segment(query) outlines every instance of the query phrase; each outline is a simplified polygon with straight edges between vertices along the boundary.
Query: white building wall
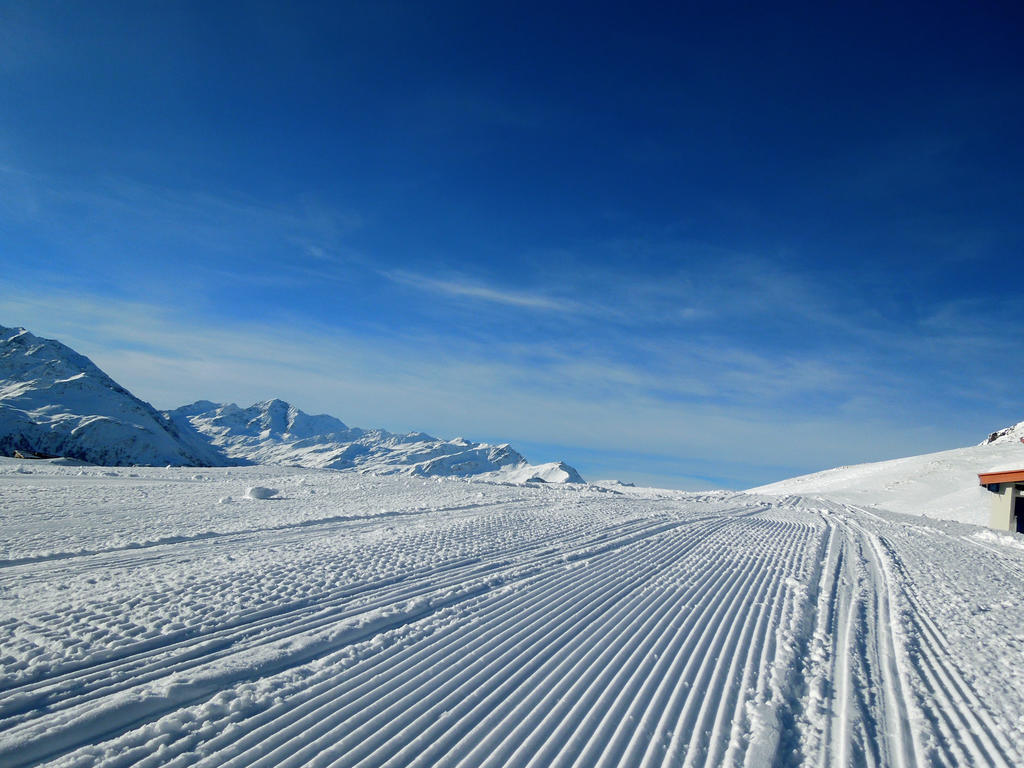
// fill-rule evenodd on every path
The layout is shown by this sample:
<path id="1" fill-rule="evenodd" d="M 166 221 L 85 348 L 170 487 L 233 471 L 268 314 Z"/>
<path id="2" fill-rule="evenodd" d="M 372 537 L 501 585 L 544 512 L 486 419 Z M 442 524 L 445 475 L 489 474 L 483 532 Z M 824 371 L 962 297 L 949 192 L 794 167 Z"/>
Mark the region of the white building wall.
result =
<path id="1" fill-rule="evenodd" d="M 990 528 L 1009 531 L 1015 530 L 1015 524 L 1013 512 L 1015 498 L 1018 494 L 1014 483 L 999 484 L 999 491 L 992 494 L 992 507 L 990 519 Z"/>

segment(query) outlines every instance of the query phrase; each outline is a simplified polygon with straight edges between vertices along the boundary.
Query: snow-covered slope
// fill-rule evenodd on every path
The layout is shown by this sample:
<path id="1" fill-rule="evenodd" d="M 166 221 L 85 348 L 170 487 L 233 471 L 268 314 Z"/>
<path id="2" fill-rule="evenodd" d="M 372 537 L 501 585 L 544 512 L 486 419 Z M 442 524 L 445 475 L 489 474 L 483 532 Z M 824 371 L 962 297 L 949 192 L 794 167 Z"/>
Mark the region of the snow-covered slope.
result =
<path id="1" fill-rule="evenodd" d="M 991 502 L 988 492 L 978 484 L 977 474 L 997 469 L 1024 468 L 1024 445 L 1020 440 L 1024 433 L 1024 422 L 994 433 L 980 445 L 887 461 L 835 468 L 751 489 L 751 493 L 779 495 L 814 495 L 860 506 L 981 525 L 988 525 Z"/>
<path id="2" fill-rule="evenodd" d="M 234 404 L 222 404 L 200 401 L 169 412 L 168 418 L 185 429 L 194 429 L 207 438 L 212 445 L 234 459 L 252 463 L 300 466 L 311 468 L 349 469 L 378 474 L 400 473 L 419 476 L 484 476 L 488 480 L 522 482 L 538 477 L 546 482 L 584 482 L 576 470 L 561 463 L 533 466 L 507 444 L 495 445 L 476 443 L 460 438 L 441 440 L 420 432 L 395 434 L 382 430 L 367 430 L 349 427 L 338 419 L 327 415 L 309 415 L 278 398 L 242 408 Z"/>
<path id="3" fill-rule="evenodd" d="M 0 454 L 10 455 L 16 450 L 71 457 L 104 465 L 223 465 L 227 463 L 221 454 L 190 429 L 173 424 L 149 405 L 116 383 L 88 359 L 58 341 L 36 337 L 22 328 L 0 327 Z"/>
<path id="4" fill-rule="evenodd" d="M 538 465 L 523 464 L 519 466 L 498 471 L 493 475 L 494 479 L 506 482 L 521 483 L 531 482 L 552 483 L 584 483 L 585 481 L 574 468 L 562 462 L 552 462 Z"/>
<path id="5" fill-rule="evenodd" d="M 572 483 L 506 485 L 266 466 L 202 469 L 76 467 L 0 460 L 0 766 L 122 767 L 356 766 L 510 768 L 559 766 L 737 768 L 820 766 L 1024 766 L 1021 714 L 1024 709 L 1024 538 L 952 523 L 863 510 L 815 499 L 720 493 L 651 498 Z M 270 500 L 245 495 L 253 486 L 277 489 Z"/>

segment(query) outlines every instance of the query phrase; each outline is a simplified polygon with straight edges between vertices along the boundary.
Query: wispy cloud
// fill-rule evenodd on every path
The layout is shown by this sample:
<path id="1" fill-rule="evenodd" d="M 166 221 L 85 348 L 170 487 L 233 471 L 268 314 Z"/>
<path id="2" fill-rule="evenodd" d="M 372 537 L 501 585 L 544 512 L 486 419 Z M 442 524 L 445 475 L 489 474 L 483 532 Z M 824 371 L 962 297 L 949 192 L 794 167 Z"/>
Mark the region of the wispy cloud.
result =
<path id="1" fill-rule="evenodd" d="M 586 310 L 585 304 L 569 299 L 553 297 L 537 293 L 519 292 L 490 286 L 464 278 L 440 279 L 401 270 L 380 271 L 382 276 L 395 283 L 428 292 L 455 298 L 462 298 L 526 309 L 560 313 L 579 313 Z"/>
<path id="2" fill-rule="evenodd" d="M 276 395 L 361 425 L 512 440 L 681 457 L 680 475 L 695 474 L 693 460 L 748 463 L 754 472 L 785 464 L 797 471 L 954 445 L 975 418 L 979 435 L 1000 425 L 979 420 L 997 406 L 1009 410 L 1016 396 L 1010 377 L 1000 376 L 1000 361 L 1023 350 L 991 321 L 1011 313 L 976 304 L 935 304 L 916 314 L 904 311 L 897 296 L 842 290 L 842 279 L 795 272 L 766 257 L 721 251 L 690 258 L 702 246 L 684 241 L 590 244 L 577 253 L 605 249 L 593 264 L 571 251 L 516 280 L 465 271 L 428 272 L 408 259 L 401 265 L 359 254 L 346 241 L 365 221 L 309 202 L 290 207 L 108 180 L 92 190 L 0 167 L 0 214 L 46 233 L 65 207 L 85 211 L 116 235 L 163 247 L 146 280 L 130 279 L 121 293 L 83 275 L 48 269 L 44 258 L 17 263 L 26 273 L 0 284 L 0 321 L 59 338 L 89 355 L 132 390 L 166 408 L 197 398 L 250 401 Z M 630 269 L 645 248 L 654 251 L 663 273 Z M 73 227 L 54 227 L 69 253 L 83 248 Z M 212 252 L 250 248 L 266 257 L 206 258 Z M 937 420 L 932 402 L 955 403 L 956 419 Z M 778 478 L 764 473 L 748 483 Z"/>
<path id="3" fill-rule="evenodd" d="M 342 266 L 362 260 L 346 240 L 366 223 L 359 211 L 337 209 L 309 199 L 270 202 L 238 195 L 218 194 L 199 189 L 179 189 L 159 186 L 117 176 L 82 181 L 35 172 L 0 163 L 0 214 L 10 226 L 21 226 L 31 231 L 35 238 L 84 257 L 93 249 L 103 256 L 134 254 L 133 263 L 147 263 L 172 257 L 178 269 L 186 265 L 193 272 L 218 271 L 245 283 L 260 278 L 252 266 L 261 260 L 273 262 L 273 271 L 263 269 L 263 275 L 283 279 L 297 275 L 307 279 L 329 279 Z"/>
<path id="4" fill-rule="evenodd" d="M 736 487 L 779 478 L 784 466 L 793 473 L 856 460 L 885 458 L 950 445 L 951 433 L 942 423 L 912 426 L 889 419 L 878 391 L 863 387 L 862 371 L 837 369 L 797 358 L 786 360 L 694 343 L 646 353 L 660 358 L 633 363 L 602 352 L 551 348 L 542 353 L 527 343 L 452 346 L 446 337 L 368 337 L 333 327 L 276 323 L 212 323 L 206 318 L 150 305 L 81 294 L 28 294 L 8 284 L 0 294 L 0 322 L 23 324 L 37 334 L 59 338 L 82 351 L 129 388 L 163 408 L 202 398 L 246 402 L 281 395 L 307 410 L 329 412 L 353 424 L 401 430 L 419 429 L 443 435 L 462 433 L 478 439 L 526 441 L 536 445 L 569 446 L 568 452 L 530 456 L 536 460 L 559 458 L 573 461 L 572 448 L 623 453 L 622 477 L 651 469 L 630 461 L 628 453 L 679 457 L 678 476 L 694 475 L 698 463 L 685 457 L 700 457 L 700 473 L 709 476 L 708 465 L 745 465 L 749 474 L 727 481 Z M 852 412 L 844 408 L 808 408 L 805 402 L 823 387 L 862 399 Z"/>

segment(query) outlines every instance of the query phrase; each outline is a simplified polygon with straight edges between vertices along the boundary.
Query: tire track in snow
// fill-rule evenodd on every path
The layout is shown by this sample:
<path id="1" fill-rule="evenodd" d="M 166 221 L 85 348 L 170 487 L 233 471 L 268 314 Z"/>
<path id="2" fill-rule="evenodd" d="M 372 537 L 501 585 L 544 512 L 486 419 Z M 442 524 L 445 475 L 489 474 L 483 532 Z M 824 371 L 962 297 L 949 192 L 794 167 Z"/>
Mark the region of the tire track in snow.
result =
<path id="1" fill-rule="evenodd" d="M 564 678 L 548 687 L 540 703 L 533 707 L 520 707 L 521 712 L 509 712 L 504 725 L 495 726 L 490 737 L 474 747 L 461 761 L 461 765 L 472 765 L 478 760 L 484 765 L 524 762 L 533 753 L 532 764 L 549 764 L 554 752 L 572 736 L 578 739 L 583 730 L 579 725 L 583 718 L 607 706 L 607 691 L 620 689 L 625 673 L 660 656 L 669 636 L 664 628 L 671 622 L 676 621 L 688 602 L 708 591 L 708 586 L 719 574 L 709 562 L 701 562 L 703 550 L 692 544 L 685 556 L 672 561 L 675 568 L 693 567 L 692 586 L 685 591 L 653 586 L 642 600 L 635 599 L 624 605 L 621 619 L 609 625 L 581 661 L 567 671 Z"/>
<path id="2" fill-rule="evenodd" d="M 576 708 L 575 722 L 610 708 L 615 690 L 607 686 L 610 669 L 597 661 L 609 657 L 631 660 L 635 667 L 617 669 L 612 681 L 646 684 L 659 680 L 665 664 L 652 664 L 651 648 L 669 648 L 677 654 L 714 647 L 720 650 L 718 663 L 692 669 L 720 670 L 714 679 L 720 686 L 732 678 L 721 670 L 764 665 L 739 656 L 739 642 L 728 642 L 730 627 L 771 629 L 764 619 L 767 590 L 754 590 L 770 583 L 779 589 L 786 567 L 777 564 L 784 551 L 737 559 L 744 567 L 722 568 L 715 547 L 726 548 L 734 537 L 776 529 L 787 542 L 791 561 L 807 548 L 780 523 L 743 523 L 725 517 L 717 532 L 684 529 L 660 533 L 653 541 L 602 553 L 587 566 L 567 572 L 576 578 L 567 583 L 561 573 L 529 587 L 526 594 L 503 597 L 494 604 L 502 607 L 472 626 L 452 628 L 448 645 L 433 635 L 424 643 L 441 646 L 431 654 L 411 653 L 412 666 L 402 666 L 398 653 L 383 669 L 371 664 L 373 684 L 346 691 L 346 678 L 359 677 L 358 665 L 339 676 L 338 687 L 318 691 L 319 705 L 290 720 L 286 714 L 258 725 L 267 739 L 244 738 L 246 749 L 225 764 L 226 753 L 210 753 L 211 764 L 347 765 L 472 764 L 493 744 L 495 762 L 527 765 L 530 746 L 554 743 L 557 732 L 542 702 L 587 702 L 590 708 Z M 662 590 L 650 587 L 659 577 L 673 587 L 678 600 L 666 606 Z M 738 705 L 729 695 L 711 719 L 719 722 Z M 611 733 L 599 727 L 591 731 L 600 756 Z M 661 626 L 659 635 L 638 634 L 635 621 L 643 615 L 647 626 Z M 705 619 L 718 617 L 720 633 L 704 632 Z M 694 607 L 683 617 L 671 610 L 689 600 Z M 719 753 L 727 736 L 721 728 L 714 737 Z M 568 689 L 584 693 L 582 700 L 567 696 Z M 563 761 L 574 761 L 580 754 L 563 753 Z M 745 647 L 759 652 L 764 642 Z M 743 608 L 754 612 L 739 620 Z M 561 674 L 576 669 L 581 676 Z"/>
<path id="3" fill-rule="evenodd" d="M 158 539 L 132 542 L 121 546 L 50 553 L 9 559 L 0 559 L 0 570 L 33 564 L 109 555 L 140 550 L 226 538 L 236 540 L 269 533 L 349 523 L 356 521 L 375 521 L 387 518 L 419 515 L 438 514 L 481 509 L 509 504 L 508 499 L 489 502 L 482 502 L 427 509 L 395 510 L 369 514 L 334 515 L 297 521 L 281 525 L 267 526 L 230 531 L 202 531 L 197 533 L 162 537 Z"/>
<path id="4" fill-rule="evenodd" d="M 904 528 L 853 507 L 793 497 L 771 504 L 748 500 L 745 507 L 714 509 L 691 498 L 629 513 L 630 501 L 595 506 L 595 516 L 535 517 L 522 532 L 514 514 L 477 527 L 450 518 L 432 523 L 450 530 L 338 552 L 338 559 L 375 553 L 374 579 L 296 581 L 316 589 L 274 589 L 263 603 L 190 631 L 121 646 L 0 694 L 12 714 L 0 722 L 0 763 L 19 766 L 59 755 L 58 764 L 190 766 L 443 766 L 469 768 L 576 766 L 863 765 L 1018 765 L 1021 748 L 959 671 L 956 654 L 900 559 Z M 198 680 L 204 669 L 266 648 L 332 632 L 336 637 L 262 669 L 250 660 L 233 675 L 141 702 L 137 691 L 181 678 Z M 181 551 L 203 552 L 210 542 L 183 543 L 95 558 L 110 563 L 187 562 Z M 228 704 L 259 685 L 281 696 L 227 716 Z M 70 562 L 6 568 L 0 579 L 33 569 L 72 572 Z M 437 542 L 448 558 L 408 558 Z M 372 523 L 337 523 L 338 530 L 369 531 Z M 339 629 L 373 613 L 373 619 L 345 634 Z M 297 527 L 281 534 L 299 543 L 307 532 Z M 261 540 L 254 534 L 233 544 L 241 550 Z M 469 546 L 469 538 L 484 534 L 487 546 Z M 807 649 L 803 668 L 790 663 Z M 414 523 L 431 531 L 428 515 Z M 293 669 L 304 658 L 317 663 Z"/>
<path id="5" fill-rule="evenodd" d="M 382 595 L 375 603 L 360 605 L 356 613 L 392 604 L 399 599 L 407 600 L 422 594 L 436 592 L 444 588 L 456 588 L 465 582 L 468 576 L 480 576 L 510 563 L 506 558 L 489 567 L 479 566 L 477 562 L 471 562 L 463 566 L 457 566 L 447 580 L 438 581 L 436 572 L 416 574 L 420 579 L 412 579 L 412 587 L 400 592 Z M 85 692 L 58 703 L 57 709 L 69 708 L 68 722 L 73 721 L 82 704 L 93 699 L 102 701 L 111 694 L 138 684 L 140 680 L 139 669 L 128 670 L 122 685 L 103 687 L 103 682 L 108 679 L 111 672 L 110 664 L 99 670 L 92 670 L 93 677 L 83 680 L 83 674 L 67 674 L 62 680 L 71 687 L 73 693 L 79 693 L 74 688 L 81 687 Z M 280 639 L 335 623 L 340 616 L 319 617 L 314 623 L 304 616 L 303 611 L 299 610 L 299 617 L 283 624 L 278 616 L 266 619 L 260 629 L 265 631 L 268 625 L 276 631 L 272 634 L 265 634 L 260 638 L 264 644 L 270 640 Z M 238 647 L 220 653 L 202 653 L 216 647 L 210 636 L 197 638 L 195 651 L 198 655 L 196 659 L 190 659 L 176 667 L 163 660 L 155 662 L 148 667 L 152 679 L 157 679 L 170 673 L 203 664 L 228 653 L 237 653 Z M 665 525 L 658 520 L 633 522 L 612 527 L 634 540 L 643 535 L 644 526 L 651 530 L 651 535 L 665 531 Z M 537 557 L 538 562 L 549 561 L 561 562 L 565 557 L 562 552 L 550 549 L 546 541 L 531 548 L 543 550 Z M 585 556 L 587 548 L 594 545 L 592 538 L 582 541 L 582 554 L 577 550 L 577 556 Z M 177 696 L 168 704 L 177 708 L 185 702 Z M 149 653 L 138 654 L 140 662 L 152 661 Z M 317 615 L 322 614 L 323 603 L 312 605 Z M 89 687 L 88 679 L 98 681 L 99 687 Z M 52 723 L 53 717 L 47 717 L 49 727 L 61 727 Z M 689 524 L 684 520 L 674 524 L 675 526 Z M 244 628 L 243 633 L 251 633 L 252 628 Z M 528 557 L 520 566 L 530 564 Z M 219 638 L 227 642 L 237 638 Z M 121 728 L 127 727 L 131 723 L 123 722 Z M 147 717 L 152 717 L 154 712 L 146 712 Z M 49 685 L 52 681 L 43 681 L 42 685 Z M 522 547 L 523 551 L 528 551 L 531 547 Z M 73 745 L 66 742 L 64 749 Z M 605 540 L 601 546 L 610 546 Z M 29 726 L 39 726 L 30 721 Z M 510 553 L 504 551 L 505 558 Z"/>
<path id="6" fill-rule="evenodd" d="M 294 604 L 256 611 L 229 622 L 223 629 L 169 644 L 157 640 L 140 644 L 123 657 L 91 665 L 15 689 L 0 696 L 0 714 L 8 718 L 28 710 L 46 706 L 52 710 L 76 705 L 82 701 L 113 693 L 170 674 L 179 673 L 255 645 L 268 643 L 297 633 L 317 629 L 368 611 L 420 596 L 434 588 L 409 588 L 388 591 L 387 587 L 404 582 L 406 577 L 396 577 L 360 588 L 341 590 L 341 594 L 327 600 L 307 599 Z M 424 570 L 419 576 L 426 577 L 452 571 L 453 575 L 440 583 L 442 587 L 462 583 L 466 575 L 480 575 L 487 570 L 478 557 Z M 375 601 L 332 613 L 329 609 L 349 607 L 353 599 L 378 590 L 382 593 Z M 172 659 L 152 658 L 157 654 L 174 654 Z M 320 618 L 309 618 L 310 611 Z"/>
<path id="7" fill-rule="evenodd" d="M 342 696 L 361 695 L 367 703 L 387 693 L 394 686 L 379 684 L 379 678 L 385 675 L 392 681 L 409 681 L 409 676 L 420 670 L 427 670 L 425 676 L 428 680 L 446 661 L 457 664 L 462 656 L 478 653 L 487 638 L 470 641 L 477 625 L 490 615 L 500 617 L 505 624 L 492 631 L 505 630 L 510 623 L 523 621 L 523 616 L 536 615 L 540 609 L 531 601 L 528 612 L 523 602 L 533 600 L 536 592 L 526 592 L 510 598 L 518 602 L 505 610 L 487 609 L 477 612 L 471 625 L 454 625 L 443 628 L 415 648 L 409 649 L 395 646 L 368 660 L 354 673 L 346 673 L 317 685 L 306 695 L 295 697 L 304 701 L 292 701 L 254 718 L 249 733 L 240 739 L 223 742 L 215 738 L 209 746 L 216 751 L 224 747 L 225 752 L 217 752 L 212 764 L 218 765 L 241 749 L 250 749 L 249 755 L 243 758 L 241 764 L 294 737 L 301 749 L 305 740 L 334 725 L 339 718 L 336 714 Z M 548 594 L 564 587 L 564 577 L 556 571 L 536 583 L 548 585 Z M 305 718 L 304 723 L 295 725 L 298 718 Z"/>
<path id="8" fill-rule="evenodd" d="M 909 607 L 906 616 L 911 632 L 919 638 L 910 657 L 934 699 L 919 702 L 944 738 L 937 746 L 944 754 L 931 756 L 934 762 L 949 765 L 975 765 L 1012 766 L 1016 761 L 1011 756 L 1015 751 L 990 716 L 982 700 L 964 679 L 951 659 L 949 644 L 942 632 L 923 607 L 910 583 L 898 554 L 887 540 L 880 536 L 877 540 L 880 551 L 885 553 L 903 584 L 901 592 Z"/>
<path id="9" fill-rule="evenodd" d="M 132 755 L 171 766 L 436 766 L 486 768 L 501 766 L 682 766 L 757 765 L 773 753 L 776 764 L 859 765 L 1015 765 L 1017 750 L 958 671 L 947 639 L 924 609 L 892 543 L 877 531 L 886 522 L 862 518 L 855 509 L 789 498 L 782 505 L 736 508 L 703 515 L 686 503 L 687 517 L 659 514 L 557 531 L 477 555 L 383 580 L 346 599 L 335 589 L 277 621 L 270 621 L 249 639 L 288 638 L 331 626 L 346 609 L 389 609 L 408 599 L 458 594 L 461 599 L 400 618 L 401 631 L 325 646 L 307 682 L 294 677 L 284 698 L 231 721 L 231 729 L 199 737 L 193 729 L 132 742 Z M 797 723 L 791 728 L 784 715 L 766 728 L 783 738 L 777 753 L 766 747 L 764 716 L 772 707 L 791 708 Z M 97 740 L 97 730 L 73 735 L 53 755 Z M 787 655 L 807 647 L 803 676 L 792 673 Z M 99 705 L 110 697 L 98 687 L 89 693 Z M 126 735 L 131 723 L 121 723 L 109 736 Z M 164 712 L 203 699 L 169 702 Z M 68 686 L 84 674 L 67 672 Z"/>
<path id="10" fill-rule="evenodd" d="M 948 642 L 919 600 L 912 580 L 904 569 L 896 547 L 872 528 L 891 525 L 888 521 L 849 505 L 827 504 L 820 510 L 829 529 L 817 591 L 818 599 L 804 676 L 807 689 L 800 719 L 804 760 L 819 765 L 980 765 L 1007 766 L 1017 764 L 1016 750 L 980 699 L 958 671 Z"/>
<path id="11" fill-rule="evenodd" d="M 545 581 L 549 588 L 535 597 L 532 590 L 525 595 L 526 603 L 513 611 L 500 610 L 495 615 L 499 622 L 493 629 L 485 623 L 469 629 L 466 637 L 460 636 L 439 654 L 435 654 L 428 662 L 393 676 L 384 672 L 392 682 L 362 692 L 362 698 L 354 700 L 348 712 L 340 711 L 325 722 L 323 710 L 316 715 L 318 733 L 326 724 L 335 728 L 320 735 L 321 744 L 305 744 L 305 735 L 298 741 L 302 754 L 312 758 L 321 746 L 331 745 L 337 751 L 344 750 L 344 744 L 337 743 L 338 737 L 345 737 L 364 752 L 370 747 L 352 730 L 363 725 L 365 733 L 374 735 L 380 741 L 381 734 L 375 723 L 388 727 L 405 721 L 410 713 L 408 707 L 437 706 L 439 671 L 457 671 L 467 657 L 476 659 L 469 671 L 461 670 L 446 685 L 456 685 L 456 690 L 480 693 L 473 671 L 485 670 L 482 676 L 487 683 L 494 684 L 494 675 L 508 674 L 507 656 L 536 646 L 533 639 L 542 628 L 559 625 L 567 600 L 576 604 L 576 615 L 587 606 L 586 600 L 597 595 L 602 588 L 612 587 L 623 575 L 623 566 L 629 567 L 629 553 L 620 551 L 602 567 L 582 569 L 591 577 L 584 590 L 574 581 L 566 582 L 563 570 L 550 575 Z M 387 698 L 389 689 L 393 694 L 384 703 L 391 708 L 376 712 L 377 721 L 366 721 L 368 709 L 379 710 L 382 694 Z M 459 703 L 464 697 L 444 688 Z M 422 694 L 428 694 L 431 698 L 424 703 Z M 303 764 L 306 759 L 298 759 L 295 764 Z"/>
<path id="12" fill-rule="evenodd" d="M 823 716 L 820 739 L 815 740 L 809 734 L 804 738 L 812 743 L 804 745 L 807 752 L 819 755 L 818 764 L 844 766 L 850 764 L 849 753 L 851 722 L 851 675 L 850 664 L 853 651 L 853 627 L 850 590 L 843 587 L 854 582 L 849 564 L 849 538 L 826 516 L 827 534 L 825 555 L 818 588 L 818 607 L 814 632 L 812 637 L 808 676 L 812 681 L 805 707 Z"/>
<path id="13" fill-rule="evenodd" d="M 547 696 L 552 698 L 563 695 L 560 690 L 569 682 L 580 679 L 574 675 L 567 681 L 556 671 L 552 671 L 551 680 L 557 681 L 555 685 L 536 685 L 532 687 L 534 691 L 546 692 Z M 614 625 L 602 627 L 599 636 L 600 640 L 600 645 L 604 645 L 610 638 L 613 642 L 621 638 L 624 630 L 630 633 L 632 622 L 619 623 L 618 628 Z M 540 734 L 548 733 L 550 722 L 546 725 L 542 724 L 533 730 L 539 730 Z M 472 765 L 478 762 L 472 755 L 464 760 L 463 765 Z M 519 742 L 520 738 L 509 732 L 506 741 Z M 486 742 L 476 749 L 482 757 L 487 746 Z M 498 765 L 500 753 L 495 753 L 490 762 Z M 528 726 L 524 723 L 520 727 L 529 732 Z M 495 729 L 499 731 L 507 729 L 499 727 Z M 660 599 L 655 594 L 654 599 Z M 519 718 L 509 718 L 513 721 Z M 569 657 L 570 662 L 574 657 Z M 541 711 L 547 711 L 545 707 Z M 448 764 L 447 760 L 442 764 Z M 576 656 L 581 655 L 577 652 Z"/>
<path id="14" fill-rule="evenodd" d="M 273 630 L 302 631 L 343 619 L 352 614 L 328 615 L 317 625 L 310 625 L 305 617 L 310 610 L 327 613 L 330 609 L 349 606 L 355 598 L 363 598 L 379 590 L 378 602 L 358 606 L 364 611 L 424 594 L 426 584 L 438 589 L 461 583 L 476 565 L 477 575 L 509 565 L 509 559 L 536 551 L 538 561 L 547 555 L 559 554 L 561 550 L 544 551 L 553 539 L 545 537 L 539 541 L 533 541 L 495 553 L 489 562 L 483 556 L 395 573 L 390 577 L 361 584 L 350 585 L 335 591 L 309 595 L 300 600 L 269 607 L 242 611 L 213 631 L 183 630 L 133 644 L 94 662 L 87 660 L 72 664 L 40 681 L 17 686 L 16 700 L 25 701 L 29 695 L 44 689 L 52 689 L 64 682 L 72 682 L 78 694 L 91 691 L 95 681 L 105 685 L 118 678 L 138 682 L 145 679 L 146 672 L 179 671 L 195 664 L 208 662 L 222 646 L 228 654 L 236 641 Z M 572 548 L 568 557 L 583 558 L 594 545 L 610 546 L 607 541 L 616 534 L 636 537 L 651 533 L 651 521 L 631 521 L 610 528 L 598 540 L 590 536 Z M 52 699 L 34 699 L 22 705 L 11 705 L 4 689 L 0 687 L 0 716 L 10 716 L 26 708 L 53 705 Z M 153 660 L 154 653 L 175 653 L 188 664 L 171 668 L 171 662 Z M 457 571 L 439 582 L 433 579 L 446 571 Z M 60 697 L 59 688 L 48 695 Z M 407 584 L 412 587 L 387 588 Z"/>
<path id="15" fill-rule="evenodd" d="M 712 697 L 704 696 L 701 713 L 705 723 L 712 726 L 707 739 L 700 737 L 706 730 L 700 725 L 694 730 L 698 736 L 690 741 L 683 764 L 690 765 L 721 766 L 730 745 L 738 746 L 745 734 L 742 692 L 757 689 L 751 683 L 758 672 L 766 670 L 769 659 L 765 657 L 766 623 L 774 608 L 783 604 L 789 575 L 797 572 L 798 561 L 806 557 L 812 528 L 808 527 L 802 536 L 793 536 L 787 551 L 783 553 L 786 561 L 776 567 L 777 578 L 767 580 L 752 604 L 759 608 L 747 612 L 743 632 L 737 642 L 737 648 L 748 650 L 734 653 L 731 664 L 727 671 L 724 665 L 719 666 L 724 675 L 719 680 L 720 702 L 712 718 Z M 682 742 L 678 725 L 674 741 L 678 751 Z"/>
<path id="16" fill-rule="evenodd" d="M 817 589 L 817 601 L 810 642 L 803 672 L 805 693 L 800 716 L 801 744 L 804 759 L 819 765 L 888 765 L 908 767 L 922 764 L 916 713 L 910 709 L 906 651 L 900 639 L 892 581 L 871 534 L 848 518 L 850 510 L 833 506 L 820 509 L 828 529 L 824 558 Z"/>
<path id="17" fill-rule="evenodd" d="M 533 687 L 531 684 L 532 681 L 528 679 L 521 684 L 529 689 Z M 401 754 L 400 753 L 396 756 L 397 758 L 396 762 L 399 764 L 403 763 Z M 340 765 L 349 764 L 346 762 L 341 762 Z M 376 761 L 373 762 L 376 764 Z"/>

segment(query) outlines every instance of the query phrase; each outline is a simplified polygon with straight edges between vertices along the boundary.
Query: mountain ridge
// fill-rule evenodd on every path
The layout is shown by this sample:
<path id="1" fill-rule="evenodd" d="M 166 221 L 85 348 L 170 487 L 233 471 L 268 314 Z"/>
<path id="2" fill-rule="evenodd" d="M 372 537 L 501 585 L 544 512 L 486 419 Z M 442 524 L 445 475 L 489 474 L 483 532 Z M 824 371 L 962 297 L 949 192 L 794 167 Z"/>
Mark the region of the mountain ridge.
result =
<path id="1" fill-rule="evenodd" d="M 307 414 L 291 404 L 277 398 L 258 402 L 246 408 L 230 403 L 222 404 L 200 401 L 165 413 L 172 422 L 196 431 L 229 458 L 247 463 L 292 465 L 328 469 L 351 469 L 378 474 L 407 474 L 421 476 L 485 476 L 490 479 L 518 482 L 585 482 L 576 470 L 561 462 L 531 466 L 522 455 L 508 444 L 476 443 L 460 437 L 445 441 L 421 432 L 397 434 L 384 430 L 349 427 L 333 416 Z"/>
<path id="2" fill-rule="evenodd" d="M 351 427 L 330 414 L 309 414 L 276 397 L 243 408 L 235 404 L 202 400 L 167 411 L 158 411 L 125 389 L 86 357 L 59 341 L 37 337 L 23 328 L 0 327 L 0 454 L 12 455 L 15 451 L 64 456 L 102 465 L 132 465 L 225 466 L 239 464 L 280 464 L 319 468 L 355 470 L 366 473 L 472 477 L 511 482 L 585 482 L 577 471 L 562 461 L 533 466 L 509 444 L 476 443 L 460 437 L 445 441 L 419 431 L 396 435 L 385 430 Z"/>
<path id="3" fill-rule="evenodd" d="M 59 341 L 38 337 L 24 329 L 0 326 L 0 453 L 11 455 L 16 450 L 65 456 L 93 463 L 115 466 L 132 464 L 200 466 L 220 466 L 226 463 L 222 455 L 196 436 L 181 430 L 150 405 L 113 380 L 89 359 Z"/>

